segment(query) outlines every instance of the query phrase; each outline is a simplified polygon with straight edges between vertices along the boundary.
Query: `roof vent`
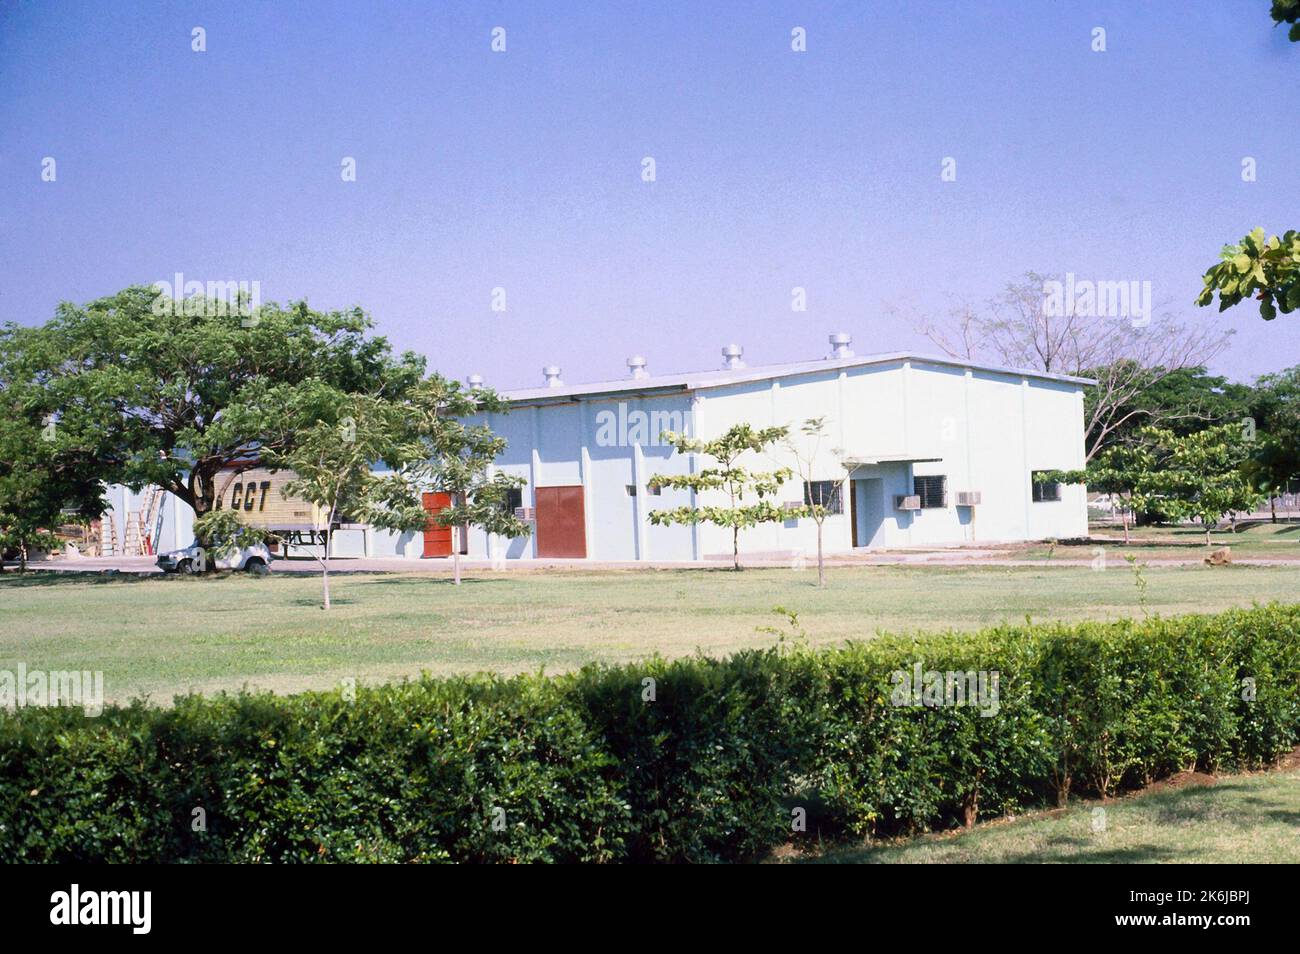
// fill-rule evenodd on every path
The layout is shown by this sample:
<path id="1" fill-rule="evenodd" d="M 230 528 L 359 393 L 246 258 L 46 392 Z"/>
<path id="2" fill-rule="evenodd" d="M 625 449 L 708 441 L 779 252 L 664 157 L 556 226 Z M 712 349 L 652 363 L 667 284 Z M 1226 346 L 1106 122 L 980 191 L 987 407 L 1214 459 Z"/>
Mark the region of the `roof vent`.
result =
<path id="1" fill-rule="evenodd" d="M 828 357 L 829 360 L 852 358 L 855 353 L 851 350 L 852 338 L 850 334 L 841 332 L 829 335 L 829 342 L 832 348 L 831 353 Z"/>
<path id="2" fill-rule="evenodd" d="M 723 362 L 723 369 L 731 369 L 744 368 L 745 366 L 743 359 L 744 348 L 734 343 L 726 345 L 722 350 Z"/>
<path id="3" fill-rule="evenodd" d="M 472 373 L 467 377 L 466 382 L 471 389 L 480 388 L 484 385 L 484 379 L 482 375 L 477 373 Z"/>
<path id="4" fill-rule="evenodd" d="M 563 386 L 563 382 L 560 377 L 561 373 L 561 368 L 557 366 L 547 366 L 543 368 L 543 373 L 547 387 L 556 388 Z"/>
<path id="5" fill-rule="evenodd" d="M 647 362 L 643 356 L 637 355 L 628 358 L 626 363 L 629 370 L 630 378 L 639 379 L 650 377 L 646 368 Z"/>

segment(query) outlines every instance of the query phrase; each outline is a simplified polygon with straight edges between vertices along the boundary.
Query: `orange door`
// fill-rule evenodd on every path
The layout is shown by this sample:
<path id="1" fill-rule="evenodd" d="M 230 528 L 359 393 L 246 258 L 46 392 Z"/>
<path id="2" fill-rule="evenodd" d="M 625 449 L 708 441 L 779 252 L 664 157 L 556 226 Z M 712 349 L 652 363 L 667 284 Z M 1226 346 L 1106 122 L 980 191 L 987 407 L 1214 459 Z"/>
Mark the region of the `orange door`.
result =
<path id="1" fill-rule="evenodd" d="M 423 506 L 429 517 L 423 535 L 423 557 L 437 557 L 450 556 L 452 552 L 451 527 L 438 525 L 432 518 L 450 505 L 450 494 L 435 492 L 427 492 L 422 495 Z"/>
<path id="2" fill-rule="evenodd" d="M 584 502 L 583 486 L 577 485 L 573 486 L 539 487 L 535 488 L 537 551 L 539 557 L 561 557 L 586 558 Z"/>

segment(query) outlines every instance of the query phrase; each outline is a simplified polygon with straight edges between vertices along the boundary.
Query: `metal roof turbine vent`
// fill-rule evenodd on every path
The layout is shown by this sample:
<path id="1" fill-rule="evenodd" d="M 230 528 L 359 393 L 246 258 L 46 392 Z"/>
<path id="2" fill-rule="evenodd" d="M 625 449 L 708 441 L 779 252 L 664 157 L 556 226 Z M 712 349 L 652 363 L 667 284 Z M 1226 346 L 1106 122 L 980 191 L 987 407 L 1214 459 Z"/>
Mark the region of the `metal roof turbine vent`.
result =
<path id="1" fill-rule="evenodd" d="M 563 382 L 560 377 L 562 369 L 558 366 L 547 366 L 543 368 L 543 373 L 546 387 L 557 388 L 563 386 Z"/>
<path id="2" fill-rule="evenodd" d="M 723 362 L 723 369 L 731 369 L 744 368 L 745 366 L 743 359 L 744 348 L 734 343 L 726 345 L 722 350 Z"/>
<path id="3" fill-rule="evenodd" d="M 637 355 L 628 358 L 626 363 L 629 370 L 630 378 L 639 379 L 650 377 L 647 368 L 647 360 L 642 356 Z"/>
<path id="4" fill-rule="evenodd" d="M 471 389 L 480 388 L 484 385 L 484 379 L 481 374 L 473 373 L 467 377 L 466 382 Z"/>
<path id="5" fill-rule="evenodd" d="M 829 342 L 832 349 L 828 359 L 830 360 L 851 358 L 855 355 L 851 349 L 852 341 L 852 337 L 849 333 L 833 333 L 829 337 Z"/>

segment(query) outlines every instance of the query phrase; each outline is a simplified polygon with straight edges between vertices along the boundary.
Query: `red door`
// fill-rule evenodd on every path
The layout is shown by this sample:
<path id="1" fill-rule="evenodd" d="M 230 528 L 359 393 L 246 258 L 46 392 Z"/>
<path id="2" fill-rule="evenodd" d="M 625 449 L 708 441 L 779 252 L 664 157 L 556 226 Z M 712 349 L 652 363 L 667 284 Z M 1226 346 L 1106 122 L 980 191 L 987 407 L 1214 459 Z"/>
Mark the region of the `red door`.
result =
<path id="1" fill-rule="evenodd" d="M 537 551 L 538 557 L 561 557 L 586 558 L 585 522 L 583 486 L 578 485 L 535 488 Z"/>
<path id="2" fill-rule="evenodd" d="M 450 556 L 452 552 L 451 527 L 438 525 L 432 518 L 450 505 L 450 494 L 438 492 L 427 492 L 422 495 L 423 506 L 429 517 L 423 533 L 423 557 L 437 557 Z"/>

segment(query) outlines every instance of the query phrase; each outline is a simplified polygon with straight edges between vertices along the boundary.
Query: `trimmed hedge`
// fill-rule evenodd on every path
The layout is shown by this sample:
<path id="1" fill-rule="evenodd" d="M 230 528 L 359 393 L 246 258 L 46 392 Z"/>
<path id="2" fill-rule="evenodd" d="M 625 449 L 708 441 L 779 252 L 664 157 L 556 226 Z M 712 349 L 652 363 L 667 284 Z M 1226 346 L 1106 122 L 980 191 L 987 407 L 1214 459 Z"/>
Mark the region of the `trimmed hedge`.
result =
<path id="1" fill-rule="evenodd" d="M 68 709 L 28 709 L 0 715 L 0 860 L 7 862 L 608 861 L 710 861 L 751 858 L 792 837 L 792 810 L 805 809 L 809 833 L 878 835 L 934 829 L 1059 801 L 1071 794 L 1112 795 L 1180 770 L 1257 767 L 1272 763 L 1300 741 L 1300 606 L 1273 606 L 1216 615 L 1097 624 L 1002 627 L 977 633 L 883 638 L 834 650 L 780 649 L 587 669 L 561 677 L 430 679 L 357 691 L 353 702 L 336 692 L 179 698 L 173 708 L 109 707 L 96 719 Z M 920 662 L 925 670 L 998 672 L 998 712 L 985 718 L 976 706 L 894 706 L 894 674 Z"/>

